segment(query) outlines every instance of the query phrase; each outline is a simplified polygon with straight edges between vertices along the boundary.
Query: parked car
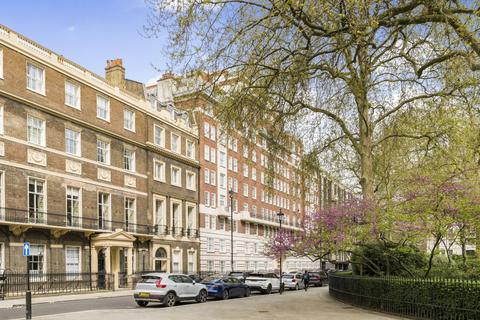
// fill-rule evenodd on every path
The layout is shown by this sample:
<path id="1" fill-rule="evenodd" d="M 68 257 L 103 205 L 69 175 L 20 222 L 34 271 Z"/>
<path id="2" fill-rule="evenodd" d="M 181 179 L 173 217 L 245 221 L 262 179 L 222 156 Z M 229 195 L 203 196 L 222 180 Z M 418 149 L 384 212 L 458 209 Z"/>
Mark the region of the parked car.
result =
<path id="1" fill-rule="evenodd" d="M 203 279 L 200 275 L 196 274 L 189 274 L 188 276 L 197 283 L 201 283 L 203 280 Z"/>
<path id="2" fill-rule="evenodd" d="M 134 298 L 137 304 L 142 307 L 147 306 L 149 302 L 156 302 L 161 303 L 169 307 L 174 306 L 177 302 L 187 300 L 194 300 L 198 302 L 206 302 L 208 294 L 206 286 L 200 283 L 197 283 L 188 276 L 183 274 L 155 273 L 149 273 L 151 274 L 142 275 L 141 279 L 136 285 L 134 292 Z"/>
<path id="3" fill-rule="evenodd" d="M 203 283 L 207 287 L 208 295 L 212 297 L 225 300 L 234 297 L 246 297 L 250 296 L 251 292 L 249 286 L 244 283 L 240 279 L 233 277 L 224 277 L 220 278 L 213 278 L 205 280 Z"/>
<path id="4" fill-rule="evenodd" d="M 301 273 L 287 273 L 282 276 L 282 281 L 284 284 L 285 289 L 295 290 L 304 289 L 305 285 L 304 284 L 303 278 Z"/>
<path id="5" fill-rule="evenodd" d="M 310 278 L 310 280 L 309 285 L 312 286 L 316 287 L 320 287 L 326 284 L 328 284 L 328 278 L 327 274 L 323 271 L 319 271 L 321 272 L 309 272 Z"/>
<path id="6" fill-rule="evenodd" d="M 273 273 L 250 273 L 248 277 L 245 279 L 245 283 L 249 286 L 252 291 L 259 291 L 265 294 L 269 294 L 274 291 L 280 291 L 280 281 L 277 275 Z"/>

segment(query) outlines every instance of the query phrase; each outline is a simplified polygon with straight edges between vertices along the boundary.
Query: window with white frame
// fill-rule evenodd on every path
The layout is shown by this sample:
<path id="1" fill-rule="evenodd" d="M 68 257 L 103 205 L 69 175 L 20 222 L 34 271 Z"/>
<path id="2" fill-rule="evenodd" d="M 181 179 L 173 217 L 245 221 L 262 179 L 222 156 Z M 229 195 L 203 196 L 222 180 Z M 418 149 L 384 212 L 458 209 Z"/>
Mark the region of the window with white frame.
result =
<path id="1" fill-rule="evenodd" d="M 45 94 L 45 70 L 31 63 L 27 63 L 27 88 L 31 90 L 41 94 Z"/>
<path id="2" fill-rule="evenodd" d="M 210 147 L 206 145 L 204 147 L 204 159 L 208 161 L 210 161 Z"/>
<path id="3" fill-rule="evenodd" d="M 212 215 L 210 217 L 211 220 L 210 223 L 211 228 L 215 230 L 216 228 L 216 216 Z"/>
<path id="4" fill-rule="evenodd" d="M 163 182 L 165 182 L 165 163 L 161 161 L 155 159 L 154 162 L 154 179 Z"/>
<path id="5" fill-rule="evenodd" d="M 29 218 L 29 222 L 36 223 L 45 223 L 45 205 L 46 201 L 45 182 L 46 181 L 34 178 L 29 178 L 28 183 L 28 198 Z"/>
<path id="6" fill-rule="evenodd" d="M 216 193 L 211 193 L 210 202 L 210 204 L 212 208 L 216 208 Z"/>
<path id="7" fill-rule="evenodd" d="M 30 247 L 30 256 L 28 256 L 28 263 L 27 263 L 30 273 L 37 274 L 42 274 L 45 270 L 45 247 L 42 245 L 37 245 L 31 244 Z"/>
<path id="8" fill-rule="evenodd" d="M 70 81 L 66 80 L 65 83 L 65 104 L 76 109 L 80 109 L 80 86 Z"/>
<path id="9" fill-rule="evenodd" d="M 171 206 L 171 215 L 172 227 L 174 228 L 181 227 L 182 223 L 182 220 L 181 204 L 176 202 L 173 202 Z"/>
<path id="10" fill-rule="evenodd" d="M 253 187 L 252 188 L 252 198 L 255 199 L 256 199 L 257 195 L 257 190 L 255 186 Z"/>
<path id="11" fill-rule="evenodd" d="M 226 205 L 226 199 L 225 195 L 219 195 L 219 207 L 225 207 Z"/>
<path id="12" fill-rule="evenodd" d="M 187 225 L 188 229 L 192 230 L 196 228 L 196 211 L 194 206 L 188 205 L 187 208 Z"/>
<path id="13" fill-rule="evenodd" d="M 97 161 L 102 163 L 109 164 L 110 164 L 110 143 L 102 140 L 101 139 L 97 139 Z"/>
<path id="14" fill-rule="evenodd" d="M 233 161 L 233 170 L 234 172 L 238 172 L 238 159 L 234 158 Z"/>
<path id="15" fill-rule="evenodd" d="M 176 153 L 180 153 L 181 151 L 181 140 L 179 135 L 172 133 L 171 136 L 171 150 Z"/>
<path id="16" fill-rule="evenodd" d="M 187 140 L 186 143 L 186 156 L 192 159 L 195 159 L 195 145 L 193 141 Z"/>
<path id="17" fill-rule="evenodd" d="M 181 169 L 177 167 L 173 166 L 171 166 L 171 183 L 172 185 L 181 187 Z"/>
<path id="18" fill-rule="evenodd" d="M 225 188 L 226 186 L 226 175 L 224 173 L 220 173 L 219 180 L 219 185 L 221 188 Z"/>
<path id="19" fill-rule="evenodd" d="M 4 106 L 0 106 L 0 134 L 4 134 Z"/>
<path id="20" fill-rule="evenodd" d="M 216 163 L 216 150 L 215 148 L 211 148 L 210 151 L 210 162 L 215 163 Z"/>
<path id="21" fill-rule="evenodd" d="M 45 124 L 46 126 L 45 120 L 44 120 L 28 115 L 27 118 L 27 138 L 29 143 L 36 144 L 36 145 L 45 146 Z"/>
<path id="22" fill-rule="evenodd" d="M 80 211 L 81 205 L 80 188 L 69 186 L 67 186 L 66 191 L 66 218 L 67 226 L 80 227 Z"/>
<path id="23" fill-rule="evenodd" d="M 251 175 L 252 180 L 256 181 L 256 179 L 257 173 L 256 168 L 252 168 L 252 177 Z"/>
<path id="24" fill-rule="evenodd" d="M 98 217 L 97 215 L 98 221 L 98 229 L 108 229 L 110 225 L 111 210 L 110 199 L 110 195 L 111 194 L 99 192 L 101 193 L 98 193 L 98 212 L 97 210 Z"/>
<path id="25" fill-rule="evenodd" d="M 67 276 L 67 277 L 71 277 L 73 278 L 75 274 L 77 274 L 81 272 L 80 256 L 80 247 L 66 247 L 65 250 L 65 270 L 68 275 Z"/>
<path id="26" fill-rule="evenodd" d="M 216 141 L 216 127 L 212 126 L 211 125 L 210 132 L 210 139 L 214 141 Z"/>
<path id="27" fill-rule="evenodd" d="M 256 151 L 254 149 L 252 152 L 252 162 L 256 163 L 257 159 Z"/>
<path id="28" fill-rule="evenodd" d="M 226 167 L 226 156 L 225 152 L 221 151 L 220 150 L 219 157 L 219 162 L 221 167 Z"/>
<path id="29" fill-rule="evenodd" d="M 226 243 L 225 239 L 221 239 L 220 242 L 220 251 L 221 253 L 225 253 L 226 251 Z M 223 231 L 223 228 L 222 229 Z"/>
<path id="30" fill-rule="evenodd" d="M 204 205 L 208 207 L 210 206 L 210 193 L 207 191 L 205 191 L 204 194 Z"/>
<path id="31" fill-rule="evenodd" d="M 249 207 L 248 204 L 249 203 L 244 203 L 243 206 L 242 210 L 246 212 L 248 212 Z"/>
<path id="32" fill-rule="evenodd" d="M 196 190 L 196 174 L 193 172 L 187 171 L 186 176 L 186 188 L 190 190 Z"/>
<path id="33" fill-rule="evenodd" d="M 196 271 L 195 268 L 195 252 L 190 251 L 188 252 L 187 265 L 188 273 L 192 273 Z"/>
<path id="34" fill-rule="evenodd" d="M 124 204 L 124 215 L 126 231 L 133 232 L 135 232 L 136 212 L 136 202 L 134 198 L 131 198 L 125 197 Z"/>
<path id="35" fill-rule="evenodd" d="M 216 173 L 215 171 L 211 171 L 210 176 L 210 184 L 214 186 L 216 185 Z"/>
<path id="36" fill-rule="evenodd" d="M 135 172 L 135 151 L 132 150 L 127 148 L 124 148 L 123 159 L 124 165 L 124 169 L 130 171 Z"/>
<path id="37" fill-rule="evenodd" d="M 70 129 L 65 129 L 65 152 L 72 155 L 79 156 L 81 155 L 81 147 L 80 132 Z"/>
<path id="38" fill-rule="evenodd" d="M 97 117 L 106 121 L 110 121 L 110 103 L 109 99 L 99 95 L 97 95 L 96 99 L 96 103 Z"/>
<path id="39" fill-rule="evenodd" d="M 181 251 L 179 250 L 173 250 L 172 257 L 172 272 L 177 273 L 181 271 Z"/>
<path id="40" fill-rule="evenodd" d="M 209 138 L 210 134 L 210 127 L 209 123 L 205 122 L 204 125 L 204 136 L 208 138 Z"/>
<path id="41" fill-rule="evenodd" d="M 214 238 L 207 238 L 207 251 L 210 252 L 214 252 Z"/>
<path id="42" fill-rule="evenodd" d="M 238 192 L 238 181 L 239 180 L 235 179 L 233 181 L 233 188 L 234 192 Z"/>
<path id="43" fill-rule="evenodd" d="M 205 168 L 204 171 L 204 183 L 209 184 L 210 182 L 210 172 L 208 168 Z"/>
<path id="44" fill-rule="evenodd" d="M 228 190 L 233 190 L 233 179 L 234 178 L 230 177 L 228 179 Z"/>
<path id="45" fill-rule="evenodd" d="M 161 147 L 165 147 L 165 132 L 164 128 L 154 125 L 154 144 Z"/>
<path id="46" fill-rule="evenodd" d="M 0 78 L 4 79 L 2 78 L 4 78 L 3 71 L 3 50 L 4 49 L 0 48 Z"/>
<path id="47" fill-rule="evenodd" d="M 135 112 L 129 109 L 125 108 L 124 111 L 124 128 L 131 131 L 135 131 Z"/>
<path id="48" fill-rule="evenodd" d="M 243 165 L 243 169 L 242 167 L 243 175 L 244 177 L 248 177 L 248 174 L 249 170 L 248 165 L 244 164 Z"/>
<path id="49" fill-rule="evenodd" d="M 242 187 L 243 191 L 243 196 L 248 197 L 248 184 L 244 183 L 243 183 Z"/>

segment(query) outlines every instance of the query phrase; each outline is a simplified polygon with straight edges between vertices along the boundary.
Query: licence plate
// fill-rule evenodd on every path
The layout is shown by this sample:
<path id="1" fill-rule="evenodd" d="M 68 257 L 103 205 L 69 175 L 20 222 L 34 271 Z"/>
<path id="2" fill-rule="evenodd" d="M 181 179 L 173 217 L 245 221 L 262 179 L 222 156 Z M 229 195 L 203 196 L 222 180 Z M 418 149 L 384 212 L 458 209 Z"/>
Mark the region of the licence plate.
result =
<path id="1" fill-rule="evenodd" d="M 144 292 L 140 292 L 139 295 L 139 297 L 149 297 L 150 295 L 150 293 Z"/>

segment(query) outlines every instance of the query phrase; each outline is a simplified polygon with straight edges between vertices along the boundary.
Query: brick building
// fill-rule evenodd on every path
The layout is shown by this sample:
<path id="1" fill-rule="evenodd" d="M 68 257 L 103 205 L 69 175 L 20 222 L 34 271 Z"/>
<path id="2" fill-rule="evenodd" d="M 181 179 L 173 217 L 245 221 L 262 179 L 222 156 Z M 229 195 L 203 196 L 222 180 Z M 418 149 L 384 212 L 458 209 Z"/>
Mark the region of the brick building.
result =
<path id="1" fill-rule="evenodd" d="M 23 241 L 31 242 L 32 256 L 28 258 L 28 265 L 33 273 L 67 272 L 74 273 L 102 271 L 115 274 L 115 284 L 119 286 L 132 273 L 143 270 L 153 270 L 193 272 L 198 270 L 200 243 L 198 229 L 198 189 L 199 167 L 197 130 L 186 113 L 175 109 L 173 105 L 160 105 L 146 98 L 143 84 L 125 78 L 125 70 L 120 59 L 107 61 L 105 79 L 5 27 L 0 26 L 0 268 L 24 272 L 27 264 L 22 254 Z"/>
<path id="2" fill-rule="evenodd" d="M 270 154 L 266 140 L 256 133 L 248 141 L 240 132 L 227 135 L 219 122 L 214 115 L 216 101 L 200 91 L 203 79 L 199 77 L 176 77 L 172 74 L 165 74 L 158 81 L 147 86 L 147 93 L 163 104 L 174 104 L 183 109 L 194 110 L 195 118 L 199 131 L 199 158 L 200 164 L 199 199 L 201 250 L 200 266 L 202 271 L 226 272 L 231 270 L 231 224 L 230 199 L 233 204 L 233 249 L 235 270 L 253 270 L 257 271 L 278 269 L 278 262 L 265 254 L 265 246 L 269 239 L 280 229 L 277 214 L 281 209 L 284 215 L 283 228 L 295 231 L 301 230 L 301 223 L 305 215 L 321 207 L 333 204 L 344 199 L 346 195 L 345 190 L 320 171 L 312 178 L 306 178 L 299 168 L 303 153 L 303 147 L 300 141 L 293 139 L 286 155 Z M 311 262 L 308 258 L 288 257 L 283 264 L 283 270 L 296 270 L 320 268 L 321 262 Z"/>

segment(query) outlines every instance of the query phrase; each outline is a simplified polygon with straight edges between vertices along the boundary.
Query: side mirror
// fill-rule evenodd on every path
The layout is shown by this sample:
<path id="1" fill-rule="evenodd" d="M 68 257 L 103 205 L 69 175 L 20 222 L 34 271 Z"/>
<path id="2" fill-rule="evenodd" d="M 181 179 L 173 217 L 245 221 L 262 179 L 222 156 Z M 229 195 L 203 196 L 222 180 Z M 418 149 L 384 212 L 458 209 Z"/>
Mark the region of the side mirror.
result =
<path id="1" fill-rule="evenodd" d="M 196 282 L 194 279 L 192 282 L 195 286 Z"/>

